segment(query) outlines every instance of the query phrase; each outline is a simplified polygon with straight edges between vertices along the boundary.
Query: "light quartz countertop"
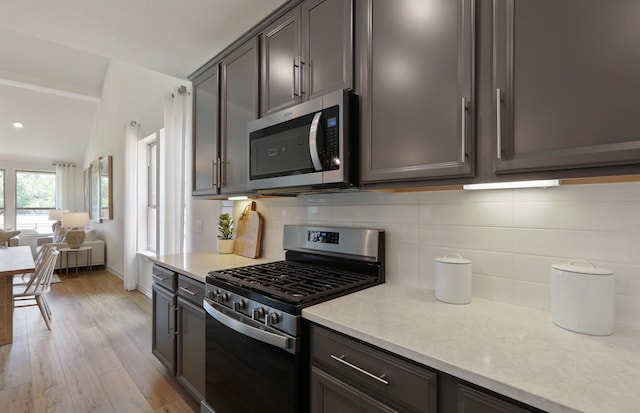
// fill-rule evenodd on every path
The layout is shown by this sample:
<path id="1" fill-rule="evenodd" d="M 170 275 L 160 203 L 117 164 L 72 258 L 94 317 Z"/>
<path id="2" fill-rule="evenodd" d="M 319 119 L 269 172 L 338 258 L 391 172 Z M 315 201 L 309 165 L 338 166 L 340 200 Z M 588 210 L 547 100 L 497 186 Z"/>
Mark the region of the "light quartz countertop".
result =
<path id="1" fill-rule="evenodd" d="M 185 275 L 200 282 L 205 282 L 208 272 L 219 270 L 253 265 L 275 261 L 274 259 L 260 258 L 254 259 L 232 254 L 200 253 L 187 253 L 181 254 L 166 255 L 157 257 L 149 257 L 149 260 L 164 267 Z"/>
<path id="2" fill-rule="evenodd" d="M 467 305 L 456 305 L 439 302 L 432 296 L 434 291 L 401 285 L 384 284 L 303 309 L 304 318 L 449 374 L 541 409 L 552 412 L 640 412 L 640 331 L 616 328 L 612 336 L 590 336 L 568 331 L 554 325 L 551 320 L 551 313 L 477 298 Z"/>

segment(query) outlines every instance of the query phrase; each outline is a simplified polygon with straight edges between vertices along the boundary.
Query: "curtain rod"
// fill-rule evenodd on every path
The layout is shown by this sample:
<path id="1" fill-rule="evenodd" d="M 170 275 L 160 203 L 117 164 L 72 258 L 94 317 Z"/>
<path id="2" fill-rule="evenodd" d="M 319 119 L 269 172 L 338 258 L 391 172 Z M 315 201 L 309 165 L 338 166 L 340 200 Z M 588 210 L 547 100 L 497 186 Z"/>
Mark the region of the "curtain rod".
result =
<path id="1" fill-rule="evenodd" d="M 52 165 L 57 166 L 66 166 L 77 167 L 77 164 L 69 162 L 54 161 L 52 164 Z"/>

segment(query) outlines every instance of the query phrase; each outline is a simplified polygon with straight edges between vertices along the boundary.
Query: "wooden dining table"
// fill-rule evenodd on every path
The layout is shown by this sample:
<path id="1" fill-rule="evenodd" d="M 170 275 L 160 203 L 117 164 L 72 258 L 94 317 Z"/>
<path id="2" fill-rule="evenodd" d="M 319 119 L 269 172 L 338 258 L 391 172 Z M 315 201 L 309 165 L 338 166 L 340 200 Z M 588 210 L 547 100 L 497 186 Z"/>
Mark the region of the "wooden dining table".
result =
<path id="1" fill-rule="evenodd" d="M 17 247 L 0 248 L 0 345 L 10 344 L 13 340 L 13 311 L 14 307 L 13 298 L 13 276 L 18 274 L 29 273 L 35 271 L 35 265 L 30 246 L 19 246 Z"/>

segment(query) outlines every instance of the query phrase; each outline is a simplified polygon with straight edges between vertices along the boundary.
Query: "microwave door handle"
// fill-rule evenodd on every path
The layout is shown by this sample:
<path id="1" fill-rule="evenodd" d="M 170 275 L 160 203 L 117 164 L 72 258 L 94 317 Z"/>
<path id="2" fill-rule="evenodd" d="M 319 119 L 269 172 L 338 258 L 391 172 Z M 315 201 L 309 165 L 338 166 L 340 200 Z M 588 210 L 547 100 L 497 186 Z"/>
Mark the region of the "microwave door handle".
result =
<path id="1" fill-rule="evenodd" d="M 291 339 L 287 337 L 276 334 L 253 327 L 233 318 L 231 318 L 214 307 L 216 304 L 212 302 L 208 299 L 204 297 L 203 304 L 204 310 L 215 319 L 224 325 L 241 334 L 262 342 L 276 347 L 281 349 L 286 350 L 291 346 Z"/>
<path id="2" fill-rule="evenodd" d="M 319 154 L 318 149 L 318 142 L 319 134 L 322 128 L 320 123 L 320 119 L 322 115 L 322 112 L 317 112 L 314 116 L 311 125 L 309 135 L 309 147 L 311 159 L 314 167 L 316 171 L 322 171 L 322 165 Z"/>

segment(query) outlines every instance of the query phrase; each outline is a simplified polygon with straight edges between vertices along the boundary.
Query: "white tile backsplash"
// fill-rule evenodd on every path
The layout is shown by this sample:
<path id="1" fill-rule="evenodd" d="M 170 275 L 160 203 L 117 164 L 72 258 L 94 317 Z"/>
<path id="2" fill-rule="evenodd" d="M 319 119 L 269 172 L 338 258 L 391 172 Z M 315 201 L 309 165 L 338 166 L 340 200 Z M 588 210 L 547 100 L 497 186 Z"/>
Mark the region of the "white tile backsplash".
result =
<path id="1" fill-rule="evenodd" d="M 282 227 L 286 224 L 310 224 L 382 228 L 386 230 L 387 281 L 433 288 L 433 259 L 456 251 L 473 262 L 473 296 L 549 311 L 551 302 L 550 269 L 552 264 L 586 258 L 614 271 L 616 278 L 616 324 L 640 329 L 640 183 L 615 184 L 576 185 L 545 189 L 473 191 L 430 191 L 409 193 L 357 192 L 303 196 L 296 198 L 267 198 L 258 200 L 258 210 L 265 218 L 263 255 L 276 258 L 282 257 Z"/>

